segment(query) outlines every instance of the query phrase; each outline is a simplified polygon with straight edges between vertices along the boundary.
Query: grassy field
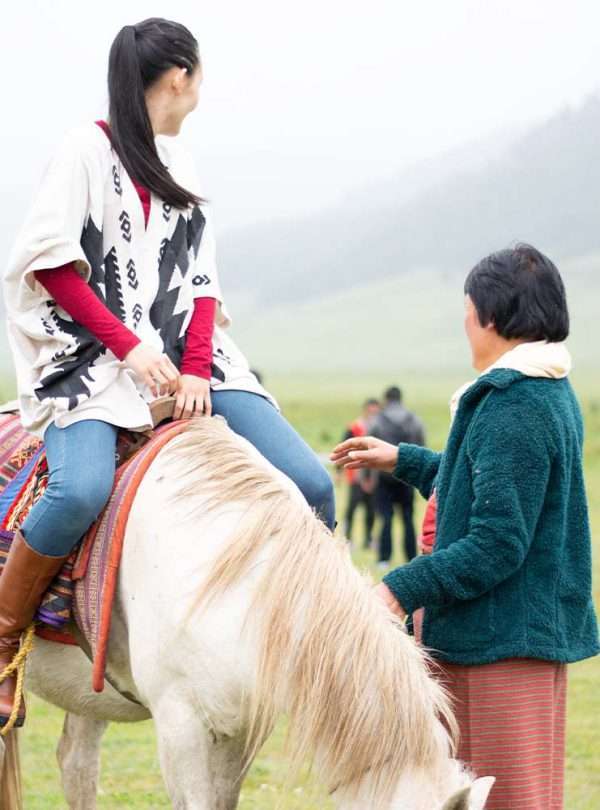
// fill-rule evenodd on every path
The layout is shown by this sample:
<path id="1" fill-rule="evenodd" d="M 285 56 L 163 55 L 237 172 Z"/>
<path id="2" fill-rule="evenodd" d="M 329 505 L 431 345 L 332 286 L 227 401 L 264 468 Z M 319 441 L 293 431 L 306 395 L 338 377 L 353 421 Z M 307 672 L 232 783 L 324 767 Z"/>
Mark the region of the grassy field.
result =
<path id="1" fill-rule="evenodd" d="M 267 380 L 280 401 L 288 417 L 317 450 L 326 451 L 337 440 L 345 424 L 356 415 L 359 404 L 366 396 L 377 395 L 390 380 L 375 376 L 334 380 L 304 378 Z M 108 730 L 103 746 L 101 789 L 98 805 L 102 808 L 161 808 L 170 806 L 163 787 L 158 766 L 152 724 L 148 722 L 134 725 L 115 725 Z M 600 805 L 600 662 L 599 658 L 570 667 L 566 807 L 570 810 L 596 810 Z M 59 810 L 64 807 L 54 752 L 62 722 L 62 713 L 32 698 L 28 725 L 23 734 L 24 766 L 26 777 L 26 809 L 31 810 Z M 305 810 L 326 809 L 332 807 L 307 780 L 290 787 L 284 787 L 286 761 L 283 752 L 283 726 L 280 726 L 265 746 L 244 785 L 240 805 L 241 810 Z M 600 605 L 600 384 L 589 383 L 598 375 L 581 375 L 575 382 L 584 407 L 587 428 L 586 471 L 596 548 L 595 571 L 595 596 Z M 408 405 L 419 413 L 425 421 L 430 445 L 437 448 L 443 447 L 448 425 L 447 398 L 460 379 L 424 379 L 402 378 Z M 359 552 L 356 563 L 374 570 L 371 552 Z M 339 492 L 340 514 L 343 507 L 344 493 Z M 396 563 L 403 560 L 396 549 Z M 423 512 L 420 502 L 418 520 Z"/>

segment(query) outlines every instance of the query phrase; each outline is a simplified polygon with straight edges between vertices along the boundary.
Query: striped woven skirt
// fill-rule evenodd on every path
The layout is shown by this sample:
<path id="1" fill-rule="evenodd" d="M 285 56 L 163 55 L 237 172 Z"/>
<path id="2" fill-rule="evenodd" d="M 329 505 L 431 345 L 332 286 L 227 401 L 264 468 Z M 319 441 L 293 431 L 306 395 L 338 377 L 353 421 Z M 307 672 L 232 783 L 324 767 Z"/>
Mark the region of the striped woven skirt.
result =
<path id="1" fill-rule="evenodd" d="M 472 666 L 439 663 L 439 677 L 451 694 L 460 730 L 458 757 L 479 776 L 495 775 L 496 781 L 486 805 L 486 810 L 563 810 L 566 687 L 567 683 L 566 664 L 529 659 L 507 659 L 492 664 Z"/>

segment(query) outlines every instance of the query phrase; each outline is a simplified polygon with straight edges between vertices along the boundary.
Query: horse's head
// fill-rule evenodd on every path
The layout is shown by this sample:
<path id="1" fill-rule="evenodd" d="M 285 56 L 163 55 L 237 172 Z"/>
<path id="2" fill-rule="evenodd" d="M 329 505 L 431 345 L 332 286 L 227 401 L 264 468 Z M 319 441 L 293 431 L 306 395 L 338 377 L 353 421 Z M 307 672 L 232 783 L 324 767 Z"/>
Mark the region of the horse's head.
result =
<path id="1" fill-rule="evenodd" d="M 488 796 L 495 781 L 494 777 L 474 778 L 463 766 L 461 762 L 455 759 L 449 759 L 435 777 L 432 773 L 407 774 L 398 784 L 390 810 L 484 810 Z"/>
<path id="2" fill-rule="evenodd" d="M 376 804 L 378 810 L 484 810 L 489 793 L 495 781 L 494 777 L 472 778 L 457 760 L 449 760 L 441 774 L 442 780 L 432 778 L 432 774 L 421 771 L 414 771 L 404 774 L 397 783 L 391 801 Z M 367 806 L 373 807 L 372 786 L 368 774 L 358 785 L 354 784 L 351 789 L 341 789 L 334 792 L 333 797 L 339 810 L 363 810 Z"/>

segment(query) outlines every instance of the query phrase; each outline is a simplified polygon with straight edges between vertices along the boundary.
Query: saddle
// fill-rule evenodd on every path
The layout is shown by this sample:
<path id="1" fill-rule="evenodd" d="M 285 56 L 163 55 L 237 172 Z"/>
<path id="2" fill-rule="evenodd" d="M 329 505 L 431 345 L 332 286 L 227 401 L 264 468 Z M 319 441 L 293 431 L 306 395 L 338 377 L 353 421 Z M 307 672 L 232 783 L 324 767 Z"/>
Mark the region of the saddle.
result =
<path id="1" fill-rule="evenodd" d="M 67 560 L 45 595 L 36 614 L 36 634 L 51 641 L 68 644 L 80 644 L 75 636 L 81 636 L 83 649 L 93 658 L 92 686 L 96 692 L 104 689 L 104 677 L 112 608 L 127 521 L 133 500 L 144 474 L 160 450 L 176 435 L 182 432 L 188 424 L 185 420 L 171 421 L 175 402 L 172 397 L 164 397 L 151 404 L 154 429 L 143 433 L 120 429 L 117 442 L 117 468 L 113 490 L 107 505 Z M 0 573 L 3 568 L 15 530 L 23 523 L 32 507 L 44 493 L 48 483 L 48 469 L 43 442 L 22 429 L 18 413 L 4 411 L 0 416 Z M 72 631 L 75 624 L 78 634 Z"/>

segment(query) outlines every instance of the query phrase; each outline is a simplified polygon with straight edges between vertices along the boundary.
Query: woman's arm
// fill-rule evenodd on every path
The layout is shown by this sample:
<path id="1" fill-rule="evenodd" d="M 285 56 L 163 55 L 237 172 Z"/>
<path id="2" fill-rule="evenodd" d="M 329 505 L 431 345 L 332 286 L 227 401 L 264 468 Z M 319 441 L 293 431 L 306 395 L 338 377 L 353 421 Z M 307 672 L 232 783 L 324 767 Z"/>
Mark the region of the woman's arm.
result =
<path id="1" fill-rule="evenodd" d="M 141 342 L 138 336 L 124 325 L 95 294 L 90 287 L 77 272 L 72 262 L 57 268 L 38 270 L 34 273 L 35 278 L 47 291 L 61 308 L 67 312 L 72 319 L 85 327 L 121 361 L 132 349 Z"/>
<path id="2" fill-rule="evenodd" d="M 185 346 L 180 369 L 183 375 L 194 375 L 209 380 L 211 379 L 211 368 L 213 356 L 212 349 L 212 341 L 214 329 L 216 306 L 216 299 L 205 297 L 194 299 L 194 309 L 192 317 L 186 332 Z"/>
<path id="3" fill-rule="evenodd" d="M 210 384 L 212 373 L 212 345 L 216 308 L 216 300 L 211 297 L 199 297 L 194 300 L 194 310 L 186 332 L 186 342 L 181 364 L 181 375 L 178 386 L 174 418 L 186 418 L 196 415 L 210 415 L 212 411 Z"/>
<path id="4" fill-rule="evenodd" d="M 438 605 L 477 598 L 509 577 L 521 566 L 527 554 L 544 503 L 553 455 L 544 432 L 543 420 L 526 408 L 506 407 L 503 412 L 495 412 L 493 424 L 483 422 L 471 438 L 471 446 L 473 500 L 467 534 L 446 548 L 418 558 L 386 575 L 384 581 L 407 612 L 411 612 L 420 607 Z"/>
<path id="5" fill-rule="evenodd" d="M 180 374 L 169 358 L 152 347 L 141 343 L 139 337 L 122 323 L 94 293 L 87 283 L 78 274 L 72 262 L 57 268 L 33 271 L 35 278 L 64 310 L 76 321 L 89 330 L 91 334 L 131 368 L 139 379 L 146 383 L 155 396 L 174 392 Z"/>
<path id="6" fill-rule="evenodd" d="M 429 499 L 433 490 L 435 479 L 437 475 L 443 454 L 418 445 L 401 443 L 398 448 L 396 464 L 393 473 L 394 477 L 416 488 L 425 499 Z"/>
<path id="7" fill-rule="evenodd" d="M 372 436 L 349 438 L 335 447 L 330 456 L 331 461 L 338 466 L 353 469 L 369 468 L 391 473 L 397 478 L 417 488 L 426 499 L 430 496 L 442 455 L 417 445 L 401 444 L 397 446 Z"/>

